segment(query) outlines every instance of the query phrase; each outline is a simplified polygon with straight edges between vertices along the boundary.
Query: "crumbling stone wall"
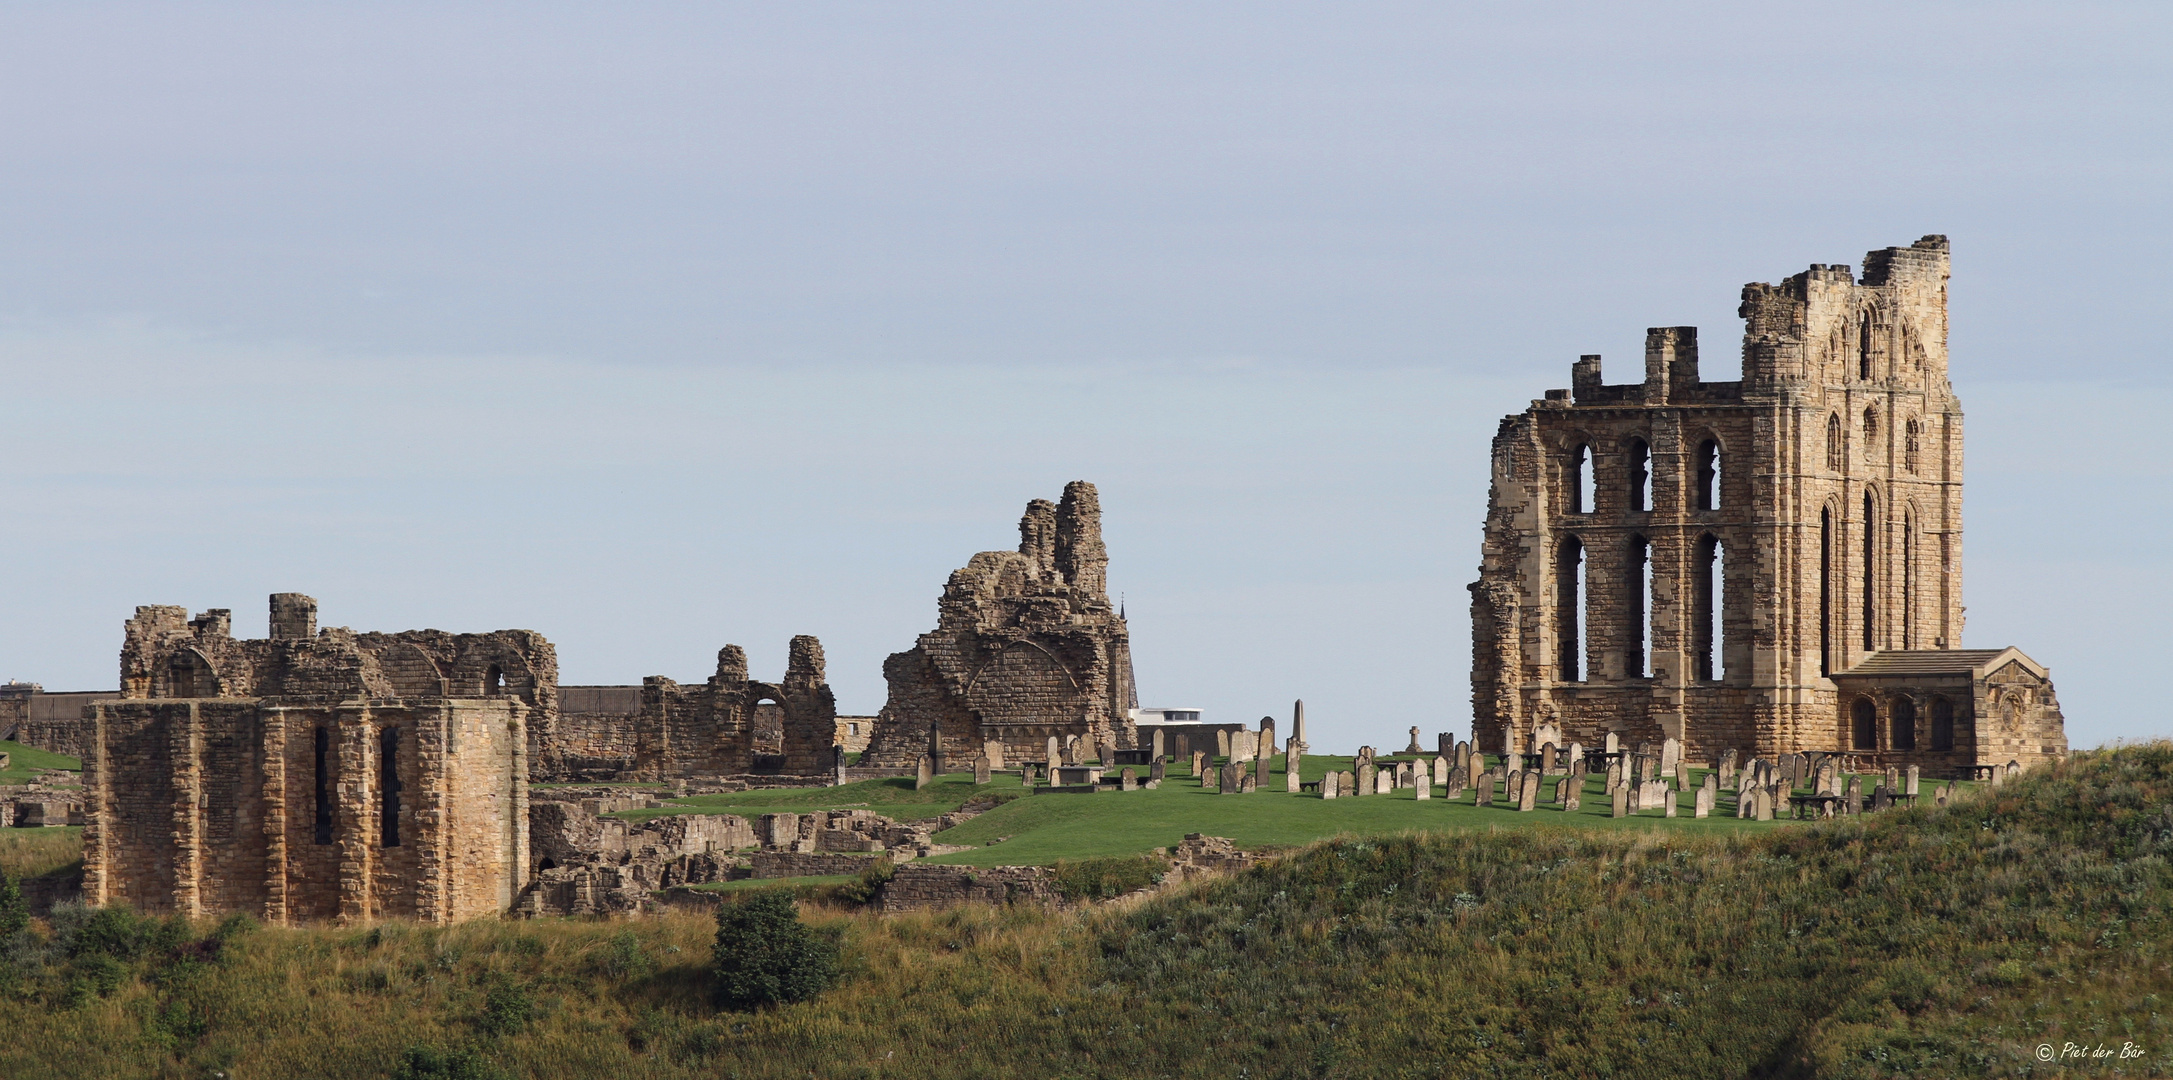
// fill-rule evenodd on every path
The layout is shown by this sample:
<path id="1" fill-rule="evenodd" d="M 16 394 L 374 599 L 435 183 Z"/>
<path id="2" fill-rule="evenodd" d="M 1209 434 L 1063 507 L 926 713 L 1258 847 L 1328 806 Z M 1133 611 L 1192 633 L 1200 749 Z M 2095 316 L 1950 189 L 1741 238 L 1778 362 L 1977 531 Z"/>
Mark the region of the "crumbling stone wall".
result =
<path id="1" fill-rule="evenodd" d="M 971 867 L 915 863 L 898 866 L 892 878 L 880 889 L 879 908 L 885 913 L 951 906 L 968 902 L 999 903 L 1032 902 L 1052 904 L 1062 901 L 1051 872 L 1047 867 Z"/>
<path id="2" fill-rule="evenodd" d="M 527 727 L 547 713 L 556 682 L 555 652 L 534 632 L 365 634 L 314 625 L 315 602 L 296 593 L 272 597 L 272 638 L 237 641 L 224 609 L 187 619 L 185 608 L 143 606 L 126 625 L 119 697 L 92 703 L 86 756 L 85 900 L 94 904 L 125 902 L 150 911 L 197 915 L 241 911 L 278 923 L 305 920 L 359 921 L 395 915 L 444 922 L 505 911 L 527 876 Z"/>
<path id="3" fill-rule="evenodd" d="M 1836 676 L 1885 651 L 1952 651 L 1961 645 L 1962 411 L 1947 379 L 1947 239 L 1930 235 L 1910 246 L 1869 252 L 1859 281 L 1848 266 L 1816 264 L 1778 285 L 1745 285 L 1740 312 L 1746 323 L 1740 381 L 1703 382 L 1694 327 L 1648 329 L 1643 382 L 1605 385 L 1598 355 L 1583 356 L 1572 368 L 1572 383 L 1503 421 L 1492 446 L 1492 484 L 1479 579 L 1472 585 L 1474 737 L 1490 750 L 1524 743 L 1542 723 L 1590 746 L 1610 731 L 1633 743 L 1679 738 L 1692 756 L 1714 761 L 1729 747 L 1762 754 L 1848 748 Z"/>
<path id="4" fill-rule="evenodd" d="M 37 683 L 19 683 L 0 684 L 0 738 L 56 753 L 81 758 L 86 753 L 88 728 L 86 707 L 91 701 L 116 696 L 113 691 L 48 693 Z"/>
<path id="5" fill-rule="evenodd" d="M 1138 738 L 1128 710 L 1137 707 L 1126 623 L 1106 594 L 1107 553 L 1102 541 L 1098 495 L 1092 483 L 1068 483 L 1059 504 L 1033 499 L 1022 518 L 1018 550 L 980 553 L 951 575 L 939 604 L 938 626 L 906 651 L 890 655 L 883 668 L 890 692 L 860 763 L 864 766 L 909 767 L 933 747 L 949 768 L 971 761 L 989 740 L 1002 743 L 1006 760 L 1042 760 L 1049 736 L 1134 747 Z"/>

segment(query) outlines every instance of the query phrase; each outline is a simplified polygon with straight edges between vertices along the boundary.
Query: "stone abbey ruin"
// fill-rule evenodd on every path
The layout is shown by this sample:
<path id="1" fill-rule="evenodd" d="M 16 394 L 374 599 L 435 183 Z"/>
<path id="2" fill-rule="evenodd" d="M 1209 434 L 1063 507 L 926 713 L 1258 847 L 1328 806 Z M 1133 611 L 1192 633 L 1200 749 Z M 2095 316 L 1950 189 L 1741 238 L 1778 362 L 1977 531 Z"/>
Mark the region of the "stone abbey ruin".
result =
<path id="1" fill-rule="evenodd" d="M 1590 745 L 1609 733 L 1631 740 L 1676 739 L 1703 761 L 1736 747 L 1762 754 L 1834 750 L 1956 775 L 2013 761 L 2034 764 L 2066 753 L 2063 722 L 2046 669 L 2017 650 L 1962 650 L 1962 411 L 1947 378 L 1948 241 L 1929 235 L 1910 246 L 1869 252 L 1859 281 L 1846 265 L 1815 265 L 1778 285 L 1745 285 L 1741 380 L 1703 381 L 1695 327 L 1648 329 L 1643 382 L 1605 385 L 1596 354 L 1574 364 L 1571 389 L 1551 390 L 1497 432 L 1480 579 L 1472 585 L 1474 737 L 1489 747 L 1518 743 L 1543 725 Z"/>
<path id="2" fill-rule="evenodd" d="M 657 795 L 579 784 L 644 781 L 684 794 L 971 771 L 980 784 L 1009 771 L 1029 793 L 1151 790 L 1177 767 L 1216 793 L 1270 791 L 1272 758 L 1284 759 L 1274 789 L 1326 799 L 1403 791 L 1529 811 L 1544 801 L 1577 812 L 1586 774 L 1604 774 L 1616 817 L 1693 802 L 1696 817 L 1715 813 L 1724 784 L 1742 818 L 1858 812 L 1917 799 L 1919 776 L 2000 780 L 2068 749 L 2048 671 L 2016 649 L 1964 650 L 1961 645 L 1962 411 L 1947 381 L 1945 238 L 1869 253 L 1859 280 L 1847 266 L 1816 265 L 1778 285 L 1745 286 L 1742 379 L 1704 382 L 1693 327 L 1648 330 L 1644 381 L 1608 386 L 1594 355 L 1496 434 L 1480 578 L 1473 586 L 1472 739 L 1422 751 L 1416 726 L 1399 762 L 1362 747 L 1351 769 L 1302 783 L 1303 704 L 1279 747 L 1272 717 L 1253 732 L 1181 709 L 1140 712 L 1125 617 L 1109 600 L 1098 493 L 1085 481 L 1027 505 L 1016 550 L 977 553 L 943 587 L 934 628 L 884 662 L 888 698 L 877 717 L 839 717 L 817 638 L 795 636 L 781 680 L 753 679 L 741 648 L 727 644 L 704 681 L 562 687 L 554 647 L 535 631 L 361 633 L 317 626 L 316 600 L 275 593 L 265 640 L 235 640 L 229 611 L 143 606 L 126 622 L 117 692 L 47 694 L 29 683 L 0 687 L 0 736 L 83 758 L 83 787 L 44 781 L 13 791 L 16 824 L 84 824 L 84 898 L 188 915 L 243 911 L 276 922 L 627 912 L 650 906 L 656 890 L 722 879 L 847 873 L 881 855 L 901 862 L 954 851 L 936 835 L 997 804 L 987 797 L 931 822 L 899 823 L 859 808 L 799 814 L 669 816 L 635 824 L 610 812 L 657 808 Z M 894 876 L 884 909 L 978 897 L 1049 895 L 1043 868 L 915 866 Z M 1172 853 L 1187 873 L 1249 862 L 1225 841 L 1194 835 Z M 1690 761 L 1712 764 L 1693 793 Z"/>

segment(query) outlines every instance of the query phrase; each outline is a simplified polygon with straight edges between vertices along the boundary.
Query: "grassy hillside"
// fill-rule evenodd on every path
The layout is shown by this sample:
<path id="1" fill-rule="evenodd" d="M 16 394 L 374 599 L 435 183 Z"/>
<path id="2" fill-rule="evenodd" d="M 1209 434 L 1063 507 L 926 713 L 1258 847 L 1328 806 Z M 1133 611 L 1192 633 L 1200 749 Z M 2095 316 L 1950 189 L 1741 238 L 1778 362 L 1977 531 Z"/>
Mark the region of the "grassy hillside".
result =
<path id="1" fill-rule="evenodd" d="M 1169 891 L 1149 901 L 1084 913 L 975 909 L 885 919 L 841 912 L 810 915 L 845 940 L 848 977 L 818 1000 L 758 1014 L 712 1014 L 701 991 L 708 923 L 688 916 L 614 925 L 565 921 L 340 930 L 175 926 L 91 935 L 72 923 L 9 943 L 0 1076 L 390 1076 L 411 1046 L 470 1051 L 487 1066 L 530 1077 L 1229 1076 L 2152 1076 L 2173 1072 L 2167 1001 L 2173 1001 L 2173 743 L 2094 753 L 1943 810 L 1897 811 L 1839 823 L 1721 832 L 1595 827 L 1471 828 L 1330 840 L 1243 875 Z M 2038 1062 L 2038 1045 L 2119 1048 L 2129 1041 L 2142 1056 Z"/>
<path id="2" fill-rule="evenodd" d="M 0 771 L 0 784 L 26 784 L 35 779 L 38 770 L 47 769 L 81 770 L 82 766 L 80 759 L 23 745 L 12 741 L 0 740 L 0 751 L 8 754 L 10 758 L 8 768 Z"/>

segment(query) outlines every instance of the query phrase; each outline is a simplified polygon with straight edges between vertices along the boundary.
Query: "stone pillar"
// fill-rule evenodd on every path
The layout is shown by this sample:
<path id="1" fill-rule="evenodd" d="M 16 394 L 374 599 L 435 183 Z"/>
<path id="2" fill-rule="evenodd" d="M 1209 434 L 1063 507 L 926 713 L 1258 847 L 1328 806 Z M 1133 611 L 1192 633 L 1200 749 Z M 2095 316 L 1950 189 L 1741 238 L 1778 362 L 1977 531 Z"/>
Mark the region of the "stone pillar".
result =
<path id="1" fill-rule="evenodd" d="M 267 710 L 262 718 L 258 755 L 263 779 L 262 802 L 263 808 L 262 831 L 265 838 L 265 904 L 259 916 L 269 925 L 282 926 L 288 923 L 287 885 L 288 881 L 286 870 L 288 864 L 286 778 L 287 717 L 284 708 Z"/>
<path id="2" fill-rule="evenodd" d="M 170 841 L 173 853 L 173 879 L 170 903 L 172 912 L 192 918 L 202 915 L 200 881 L 202 859 L 203 824 L 199 808 L 202 800 L 201 719 L 197 702 L 190 701 L 169 721 L 167 733 L 172 796 Z"/>
<path id="3" fill-rule="evenodd" d="M 368 707 L 351 703 L 334 709 L 335 771 L 334 847 L 338 861 L 338 921 L 346 926 L 375 918 L 373 880 L 374 835 L 378 816 L 375 788 L 375 741 Z"/>
<path id="4" fill-rule="evenodd" d="M 1309 748 L 1305 723 L 1304 706 L 1301 698 L 1294 701 L 1291 739 L 1299 748 L 1304 749 Z"/>

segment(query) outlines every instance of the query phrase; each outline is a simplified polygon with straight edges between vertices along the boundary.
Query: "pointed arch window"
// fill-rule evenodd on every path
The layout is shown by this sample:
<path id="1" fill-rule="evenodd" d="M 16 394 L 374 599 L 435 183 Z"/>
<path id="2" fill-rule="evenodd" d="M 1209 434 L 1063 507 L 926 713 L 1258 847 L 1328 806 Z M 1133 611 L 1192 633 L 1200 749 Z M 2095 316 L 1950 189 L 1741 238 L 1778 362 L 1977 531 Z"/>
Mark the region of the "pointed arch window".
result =
<path id="1" fill-rule="evenodd" d="M 1584 638 L 1582 611 L 1585 594 L 1585 566 L 1583 546 L 1577 536 L 1563 538 L 1558 549 L 1556 570 L 1557 586 L 1556 623 L 1559 679 L 1564 682 L 1579 682 L 1583 680 Z"/>
<path id="2" fill-rule="evenodd" d="M 1649 676 L 1650 645 L 1649 620 L 1652 608 L 1650 585 L 1651 545 L 1644 537 L 1633 535 L 1630 539 L 1626 555 L 1623 583 L 1626 604 L 1631 610 L 1627 612 L 1628 639 L 1626 643 L 1624 673 L 1633 679 Z"/>
<path id="3" fill-rule="evenodd" d="M 1839 471 L 1843 468 L 1844 456 L 1844 448 L 1842 427 L 1838 414 L 1830 414 L 1826 432 L 1826 463 L 1829 470 Z"/>
<path id="4" fill-rule="evenodd" d="M 1819 618 L 1820 672 L 1822 676 L 1831 676 L 1831 658 L 1834 648 L 1832 597 L 1834 540 L 1833 533 L 1833 509 L 1829 506 L 1821 509 L 1819 544 Z"/>
<path id="5" fill-rule="evenodd" d="M 1863 415 L 1863 425 L 1865 456 L 1867 462 L 1875 460 L 1878 455 L 1879 420 L 1876 408 L 1866 408 Z"/>
<path id="6" fill-rule="evenodd" d="M 1697 479 L 1695 496 L 1697 509 L 1707 511 L 1719 509 L 1721 504 L 1721 468 L 1720 449 L 1716 440 L 1707 439 L 1700 443 L 1697 452 Z"/>
<path id="7" fill-rule="evenodd" d="M 1569 512 L 1582 514 L 1595 512 L 1595 494 L 1594 487 L 1596 465 L 1591 447 L 1587 444 L 1576 447 L 1572 452 L 1567 488 L 1567 495 L 1570 501 Z"/>
<path id="8" fill-rule="evenodd" d="M 1646 512 L 1652 510 L 1652 483 L 1649 445 L 1643 439 L 1632 439 L 1629 449 L 1629 471 L 1628 493 L 1632 512 Z"/>
<path id="9" fill-rule="evenodd" d="M 1873 377 L 1873 342 L 1874 332 L 1872 318 L 1870 312 L 1865 312 L 1860 319 L 1858 350 L 1858 376 L 1861 381 L 1871 381 Z"/>
<path id="10" fill-rule="evenodd" d="M 1906 422 L 1904 429 L 1904 468 L 1911 474 L 1917 473 L 1919 466 L 1919 449 L 1921 425 L 1914 417 Z"/>
<path id="11" fill-rule="evenodd" d="M 1705 681 L 1715 681 L 1724 677 L 1724 634 L 1722 618 L 1724 607 L 1724 550 L 1719 537 L 1707 534 L 1697 542 L 1692 577 L 1691 633 L 1693 677 Z"/>
<path id="12" fill-rule="evenodd" d="M 1876 650 L 1877 572 L 1876 543 L 1877 531 L 1876 516 L 1877 508 L 1873 494 L 1866 491 L 1863 504 L 1863 577 L 1862 622 L 1863 648 L 1867 653 Z"/>

